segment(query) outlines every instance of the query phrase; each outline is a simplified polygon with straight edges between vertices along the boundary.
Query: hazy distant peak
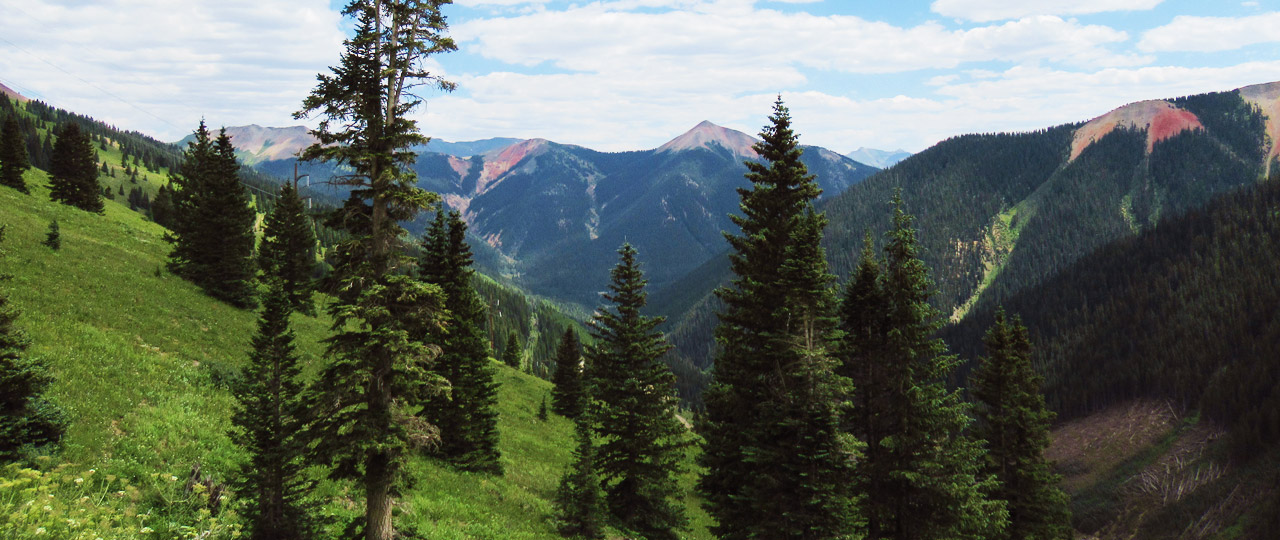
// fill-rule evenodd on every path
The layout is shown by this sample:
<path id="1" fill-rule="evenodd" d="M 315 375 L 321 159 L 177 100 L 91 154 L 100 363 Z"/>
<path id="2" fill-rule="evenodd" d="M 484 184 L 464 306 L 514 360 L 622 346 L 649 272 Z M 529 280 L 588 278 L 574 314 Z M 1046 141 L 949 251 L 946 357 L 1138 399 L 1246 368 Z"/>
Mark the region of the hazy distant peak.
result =
<path id="1" fill-rule="evenodd" d="M 889 167 L 911 156 L 911 153 L 901 149 L 890 151 L 883 150 L 865 147 L 861 147 L 856 150 L 847 154 L 849 158 L 864 164 L 873 166 L 881 169 Z"/>
<path id="2" fill-rule="evenodd" d="M 747 158 L 755 158 L 759 155 L 751 148 L 758 140 L 744 133 L 719 126 L 709 121 L 703 121 L 692 129 L 659 147 L 656 152 L 677 151 L 683 151 L 707 147 L 711 144 L 715 144 L 732 152 L 736 155 Z"/>

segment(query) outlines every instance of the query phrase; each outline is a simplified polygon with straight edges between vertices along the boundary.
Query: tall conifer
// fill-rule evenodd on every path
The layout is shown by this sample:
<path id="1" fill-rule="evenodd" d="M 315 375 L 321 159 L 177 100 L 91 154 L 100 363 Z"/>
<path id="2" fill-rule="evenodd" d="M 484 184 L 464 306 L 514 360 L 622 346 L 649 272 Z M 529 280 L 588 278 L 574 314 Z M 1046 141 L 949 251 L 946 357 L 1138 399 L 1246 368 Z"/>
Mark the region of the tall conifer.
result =
<path id="1" fill-rule="evenodd" d="M 18 120 L 17 113 L 11 113 L 6 117 L 0 132 L 0 185 L 6 185 L 14 188 L 23 193 L 28 193 L 28 189 L 23 178 L 25 171 L 30 168 L 30 162 L 25 142 L 25 137 Z"/>
<path id="2" fill-rule="evenodd" d="M 270 276 L 271 283 L 245 372 L 244 383 L 234 390 L 238 403 L 232 418 L 236 430 L 232 433 L 233 440 L 248 452 L 250 460 L 241 467 L 236 489 L 248 503 L 243 512 L 250 525 L 249 538 L 255 540 L 306 540 L 314 537 L 316 526 L 308 505 L 304 501 L 309 485 L 302 472 L 305 446 L 298 434 L 307 415 L 299 378 L 300 366 L 289 324 L 291 301 L 278 276 Z"/>
<path id="3" fill-rule="evenodd" d="M 451 396 L 433 396 L 424 406 L 423 415 L 440 429 L 441 440 L 438 453 L 461 469 L 501 474 L 496 411 L 497 389 L 489 359 L 490 353 L 483 327 L 486 308 L 471 284 L 474 277 L 472 254 L 466 240 L 466 225 L 457 211 L 447 212 L 438 205 L 436 216 L 423 241 L 423 255 L 419 266 L 420 278 L 441 288 L 446 297 L 445 306 L 449 314 L 445 320 L 447 330 L 438 337 L 441 351 L 434 370 L 451 383 Z"/>
<path id="4" fill-rule="evenodd" d="M 557 530 L 565 537 L 593 540 L 603 538 L 604 516 L 604 503 L 599 476 L 596 470 L 596 451 L 592 439 L 590 426 L 585 418 L 579 418 L 575 423 L 575 435 L 576 445 L 572 463 L 562 476 L 554 501 Z"/>
<path id="5" fill-rule="evenodd" d="M 840 371 L 852 380 L 852 411 L 844 417 L 844 427 L 867 445 L 850 481 L 861 497 L 861 514 L 866 521 L 866 537 L 903 540 L 984 539 L 1002 533 L 1006 514 L 1002 503 L 987 498 L 997 482 L 981 472 L 982 451 L 977 442 L 963 434 L 971 421 L 957 391 L 948 391 L 945 384 L 958 362 L 933 335 L 940 325 L 940 313 L 929 302 L 933 286 L 919 257 L 911 216 L 904 212 L 900 198 L 895 196 L 893 229 L 887 234 L 884 263 L 875 261 L 868 238 L 862 261 L 849 285 L 841 311 L 845 333 Z"/>
<path id="6" fill-rule="evenodd" d="M 1059 540 L 1072 538 L 1067 496 L 1056 486 L 1061 479 L 1051 471 L 1044 454 L 1049 444 L 1049 429 L 1054 414 L 1046 408 L 1040 388 L 1042 379 L 1033 369 L 1031 356 L 1032 348 L 1028 333 L 1018 317 L 1008 320 L 1001 308 L 996 314 L 994 323 L 983 339 L 987 354 L 969 378 L 972 394 L 977 404 L 974 437 L 986 441 L 984 471 L 995 476 L 1001 483 L 992 494 L 993 498 L 1005 501 L 1009 514 L 1009 525 L 1001 539 L 1016 540 Z"/>
<path id="7" fill-rule="evenodd" d="M 655 328 L 664 318 L 643 316 L 639 312 L 646 304 L 645 281 L 638 266 L 635 248 L 625 243 L 620 250 L 620 262 L 611 272 L 612 281 L 604 298 L 613 305 L 598 309 L 589 324 L 597 345 L 592 348 L 590 363 L 595 425 L 595 432 L 599 441 L 597 460 L 610 512 L 620 526 L 650 540 L 679 538 L 677 531 L 688 523 L 679 501 L 680 490 L 675 478 L 686 447 L 691 444 L 676 416 L 675 377 L 661 358 L 671 347 Z"/>
<path id="8" fill-rule="evenodd" d="M 736 276 L 731 287 L 716 291 L 726 304 L 716 335 L 722 351 L 716 362 L 714 383 L 704 396 L 707 407 L 703 464 L 707 469 L 698 484 L 717 523 L 713 532 L 725 539 L 769 538 L 840 539 L 854 532 L 853 500 L 847 481 L 855 453 L 854 442 L 838 430 L 837 404 L 842 386 L 833 373 L 834 299 L 820 241 L 826 218 L 813 210 L 813 201 L 821 192 L 800 160 L 801 153 L 788 111 L 779 98 L 755 148 L 764 160 L 746 162 L 751 189 L 740 189 L 742 216 L 732 216 L 742 234 L 725 234 L 732 248 L 731 267 Z"/>
<path id="9" fill-rule="evenodd" d="M 514 331 L 510 331 L 502 355 L 502 362 L 507 365 L 516 369 L 520 368 L 523 355 L 523 349 L 520 344 L 518 334 Z"/>
<path id="10" fill-rule="evenodd" d="M 9 299 L 4 290 L 0 290 L 0 464 L 22 458 L 25 450 L 47 446 L 58 442 L 65 428 L 65 420 L 60 410 L 44 399 L 43 394 L 51 380 L 46 367 L 39 359 L 27 357 L 25 353 L 29 342 L 25 334 L 15 324 L 20 312 L 9 304 Z M 12 278 L 0 270 L 0 285 Z M 0 225 L 0 244 L 4 240 L 5 226 Z M 5 255 L 0 246 L 0 262 Z"/>
<path id="11" fill-rule="evenodd" d="M 348 39 L 339 65 L 324 73 L 296 116 L 321 115 L 320 127 L 312 132 L 319 141 L 303 151 L 302 159 L 326 161 L 349 167 L 350 172 L 333 180 L 352 189 L 348 202 L 327 222 L 351 235 L 336 251 L 333 337 L 328 338 L 328 363 L 310 392 L 317 417 L 308 430 L 315 461 L 334 466 L 331 476 L 357 481 L 365 493 L 365 513 L 355 526 L 367 540 L 389 540 L 397 536 L 392 517 L 393 502 L 405 460 L 419 448 L 438 441 L 438 430 L 417 415 L 421 405 L 441 383 L 429 370 L 437 349 L 421 341 L 439 325 L 444 296 L 438 286 L 426 284 L 406 274 L 411 261 L 405 254 L 399 222 L 410 220 L 439 198 L 418 188 L 410 166 L 416 158 L 410 147 L 427 143 L 408 113 L 421 102 L 410 90 L 428 83 L 449 91 L 454 85 L 427 72 L 428 56 L 457 49 L 452 40 L 444 35 L 447 26 L 439 7 L 448 0 L 351 0 L 343 12 L 358 21 L 352 37 Z"/>
<path id="12" fill-rule="evenodd" d="M 552 410 L 556 413 L 571 419 L 577 418 L 582 412 L 584 404 L 584 382 L 582 352 L 577 333 L 573 328 L 566 328 L 557 347 L 555 363 L 556 367 L 553 375 Z"/>
<path id="13" fill-rule="evenodd" d="M 310 218 L 306 214 L 305 208 L 296 188 L 292 183 L 286 182 L 281 186 L 274 209 L 264 219 L 263 238 L 259 247 L 258 260 L 264 273 L 279 278 L 293 310 L 310 315 L 315 315 L 315 306 L 312 300 L 312 275 L 316 265 L 315 256 L 316 239 Z"/>
<path id="14" fill-rule="evenodd" d="M 82 132 L 78 124 L 74 122 L 67 122 L 62 128 L 54 145 L 50 165 L 50 199 L 90 212 L 99 213 L 104 212 L 104 203 L 98 181 L 98 171 L 95 151 L 88 136 Z"/>

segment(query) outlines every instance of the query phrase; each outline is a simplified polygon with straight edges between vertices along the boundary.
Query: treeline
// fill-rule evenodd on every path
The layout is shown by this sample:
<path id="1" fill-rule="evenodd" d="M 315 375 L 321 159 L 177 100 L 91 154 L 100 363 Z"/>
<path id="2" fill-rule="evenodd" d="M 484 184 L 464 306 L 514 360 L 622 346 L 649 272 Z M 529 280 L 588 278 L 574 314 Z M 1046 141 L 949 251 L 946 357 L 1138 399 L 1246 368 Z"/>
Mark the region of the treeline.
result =
<path id="1" fill-rule="evenodd" d="M 564 313 L 549 301 L 533 297 L 512 286 L 502 284 L 488 277 L 477 273 L 472 285 L 484 304 L 488 307 L 484 323 L 484 331 L 493 347 L 494 357 L 501 357 L 505 351 L 509 336 L 513 333 L 518 336 L 521 346 L 520 357 L 528 359 L 522 364 L 526 371 L 544 379 L 550 379 L 553 374 L 558 341 L 567 329 L 573 329 L 582 334 L 582 325 Z"/>
<path id="2" fill-rule="evenodd" d="M 1244 459 L 1273 447 L 1280 438 L 1280 392 L 1274 384 L 1280 376 L 1280 322 L 1276 310 L 1280 301 L 1280 183 L 1273 180 L 1216 198 L 1204 207 L 1161 220 L 1157 226 L 1133 237 L 1113 242 L 1084 257 L 1044 283 L 1007 298 L 1006 308 L 1022 315 L 1041 354 L 1038 362 L 1046 377 L 1047 403 L 1065 419 L 1078 417 L 1135 397 L 1165 399 L 1186 410 L 1199 410 L 1208 418 L 1228 428 L 1233 455 Z M 977 351 L 979 334 L 991 322 L 992 310 L 980 310 L 943 334 L 957 349 L 971 358 Z"/>

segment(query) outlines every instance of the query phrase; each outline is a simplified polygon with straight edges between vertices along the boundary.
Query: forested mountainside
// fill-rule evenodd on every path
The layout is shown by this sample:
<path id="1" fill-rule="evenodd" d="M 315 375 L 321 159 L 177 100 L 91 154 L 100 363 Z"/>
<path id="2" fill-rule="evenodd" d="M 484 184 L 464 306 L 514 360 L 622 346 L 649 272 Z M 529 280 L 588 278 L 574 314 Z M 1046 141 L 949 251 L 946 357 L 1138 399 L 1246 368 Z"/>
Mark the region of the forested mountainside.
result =
<path id="1" fill-rule="evenodd" d="M 1276 99 L 1274 83 L 1234 91 L 1131 104 L 1086 123 L 1060 126 L 1030 133 L 965 135 L 946 140 L 879 173 L 821 204 L 830 221 L 824 243 L 833 270 L 843 280 L 856 262 L 865 230 L 878 239 L 889 225 L 886 203 L 899 188 L 908 209 L 918 217 L 923 260 L 934 272 L 937 306 L 958 322 L 976 306 L 993 306 L 1019 291 L 1038 284 L 1099 247 L 1149 228 L 1160 220 L 1201 206 L 1216 194 L 1260 181 L 1272 160 L 1276 120 L 1265 113 Z M 721 262 L 708 262 L 705 269 L 657 294 L 678 311 L 664 312 L 673 320 L 670 329 L 678 353 L 695 366 L 710 366 L 716 303 L 708 288 L 725 280 L 708 277 Z"/>
<path id="2" fill-rule="evenodd" d="M 1142 233 L 1109 244 L 1085 256 L 1047 280 L 1001 300 L 1007 311 L 1021 315 L 1039 350 L 1048 403 L 1067 420 L 1138 398 L 1166 400 L 1182 410 L 1200 410 L 1206 418 L 1227 428 L 1233 455 L 1244 458 L 1268 451 L 1280 440 L 1280 389 L 1273 386 L 1280 369 L 1280 266 L 1280 182 L 1272 180 L 1220 196 L 1201 208 L 1166 218 Z M 943 333 L 951 345 L 966 357 L 976 357 L 982 333 L 991 319 L 993 310 L 984 307 Z"/>
<path id="3" fill-rule="evenodd" d="M 753 137 L 705 122 L 655 150 L 609 153 L 538 139 L 522 141 L 465 158 L 433 151 L 430 143 L 414 165 L 420 187 L 442 194 L 449 206 L 462 212 L 478 242 L 472 242 L 481 262 L 534 294 L 594 309 L 607 282 L 608 271 L 616 261 L 616 250 L 624 241 L 633 244 L 654 288 L 674 281 L 724 249 L 722 231 L 734 229 L 728 215 L 737 210 L 737 188 L 746 187 L 744 159 L 759 159 L 750 148 Z M 804 161 L 828 196 L 838 194 L 873 173 L 876 169 L 818 147 L 808 147 Z M 339 172 L 326 165 L 302 164 L 299 169 L 310 174 L 314 186 Z M 292 174 L 293 160 L 262 160 L 254 166 L 276 174 Z M 248 132 L 257 148 L 263 136 Z M 408 229 L 419 231 L 425 222 L 420 219 Z"/>

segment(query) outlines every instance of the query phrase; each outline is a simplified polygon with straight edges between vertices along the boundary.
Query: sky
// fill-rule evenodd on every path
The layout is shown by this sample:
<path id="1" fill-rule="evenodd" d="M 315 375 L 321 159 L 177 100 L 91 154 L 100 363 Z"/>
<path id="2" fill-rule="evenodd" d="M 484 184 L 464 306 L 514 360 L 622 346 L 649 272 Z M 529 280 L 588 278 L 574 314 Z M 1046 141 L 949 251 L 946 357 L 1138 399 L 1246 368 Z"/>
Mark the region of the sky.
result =
<path id="1" fill-rule="evenodd" d="M 1280 0 L 577 0 L 458 0 L 443 8 L 459 51 L 430 58 L 429 70 L 459 84 L 455 93 L 424 92 L 425 104 L 413 113 L 425 135 L 456 142 L 496 137 L 543 138 L 609 152 L 655 148 L 704 120 L 752 134 L 759 132 L 779 94 L 789 107 L 801 142 L 845 153 L 861 147 L 918 152 L 946 138 L 967 133 L 1023 131 L 1090 119 L 1132 101 L 1175 97 L 1280 80 Z M 203 117 L 211 126 L 316 124 L 317 118 L 292 118 L 320 73 L 337 63 L 350 22 L 342 19 L 338 0 L 0 0 L 0 82 L 27 96 L 170 142 L 190 133 Z"/>

